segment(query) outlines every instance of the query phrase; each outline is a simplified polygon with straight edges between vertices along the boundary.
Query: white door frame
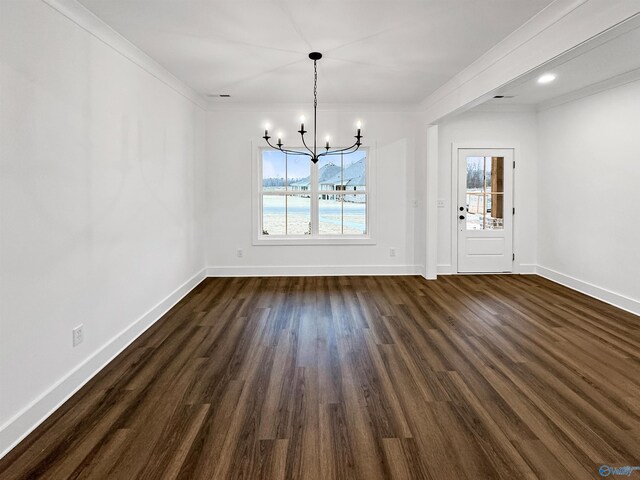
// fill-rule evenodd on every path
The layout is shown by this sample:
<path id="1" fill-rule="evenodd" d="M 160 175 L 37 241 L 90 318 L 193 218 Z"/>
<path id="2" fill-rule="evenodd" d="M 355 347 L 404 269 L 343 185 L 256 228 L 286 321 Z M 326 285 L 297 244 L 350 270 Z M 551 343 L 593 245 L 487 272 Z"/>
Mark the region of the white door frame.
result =
<path id="1" fill-rule="evenodd" d="M 518 142 L 495 142 L 479 141 L 477 142 L 452 142 L 450 155 L 451 173 L 451 193 L 449 214 L 451 221 L 451 274 L 458 274 L 458 222 L 454 219 L 457 218 L 458 198 L 458 149 L 508 149 L 513 150 L 513 161 L 517 162 L 520 146 Z M 514 214 L 512 231 L 513 243 L 513 252 L 516 251 L 515 235 L 516 223 L 516 219 Z M 513 169 L 513 208 L 516 208 L 515 183 L 516 185 L 515 169 Z M 519 269 L 514 261 L 511 273 L 519 273 Z"/>

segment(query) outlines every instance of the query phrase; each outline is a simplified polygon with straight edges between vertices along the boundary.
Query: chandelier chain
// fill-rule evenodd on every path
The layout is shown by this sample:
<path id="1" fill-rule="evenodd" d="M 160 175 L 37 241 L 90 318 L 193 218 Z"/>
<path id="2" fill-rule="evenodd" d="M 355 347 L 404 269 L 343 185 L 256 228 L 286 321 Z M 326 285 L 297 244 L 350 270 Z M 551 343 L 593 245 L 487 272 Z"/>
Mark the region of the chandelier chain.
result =
<path id="1" fill-rule="evenodd" d="M 317 63 L 318 62 L 314 61 L 314 109 L 317 108 Z"/>

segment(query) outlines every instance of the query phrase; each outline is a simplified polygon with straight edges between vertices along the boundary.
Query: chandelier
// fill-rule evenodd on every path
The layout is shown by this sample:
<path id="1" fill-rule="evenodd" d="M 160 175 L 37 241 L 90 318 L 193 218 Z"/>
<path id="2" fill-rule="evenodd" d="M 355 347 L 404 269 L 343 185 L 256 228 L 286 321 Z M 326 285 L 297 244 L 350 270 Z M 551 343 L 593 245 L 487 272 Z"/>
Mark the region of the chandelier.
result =
<path id="1" fill-rule="evenodd" d="M 282 135 L 278 133 L 278 141 L 275 145 L 270 142 L 270 138 L 267 126 L 263 137 L 269 146 L 282 152 L 289 155 L 299 155 L 308 156 L 315 165 L 321 157 L 328 156 L 352 153 L 358 150 L 361 145 L 361 125 L 358 121 L 356 134 L 354 138 L 356 139 L 355 143 L 349 147 L 338 149 L 331 149 L 329 142 L 329 137 L 326 138 L 326 143 L 323 151 L 318 154 L 316 126 L 317 118 L 317 61 L 322 58 L 322 54 L 318 52 L 311 52 L 308 57 L 314 62 L 314 113 L 313 136 L 313 150 L 308 146 L 305 140 L 305 134 L 308 133 L 305 129 L 304 122 L 304 117 L 302 117 L 300 130 L 298 132 L 301 136 L 302 144 L 306 150 L 295 150 L 284 147 L 281 139 Z"/>

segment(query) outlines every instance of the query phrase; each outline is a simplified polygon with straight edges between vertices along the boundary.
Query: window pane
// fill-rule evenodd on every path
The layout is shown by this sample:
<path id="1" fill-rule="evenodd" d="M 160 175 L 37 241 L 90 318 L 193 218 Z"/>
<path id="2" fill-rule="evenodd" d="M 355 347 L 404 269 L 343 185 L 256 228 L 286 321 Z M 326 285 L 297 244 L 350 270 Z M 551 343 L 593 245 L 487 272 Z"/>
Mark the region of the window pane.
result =
<path id="1" fill-rule="evenodd" d="M 262 179 L 263 190 L 284 190 L 285 186 L 286 165 L 285 156 L 282 152 L 270 150 L 264 150 L 262 154 L 262 169 L 263 181 Z"/>
<path id="2" fill-rule="evenodd" d="M 343 210 L 343 234 L 348 235 L 363 235 L 367 233 L 366 216 L 366 194 L 349 194 L 344 195 Z"/>
<path id="3" fill-rule="evenodd" d="M 335 155 L 321 158 L 318 163 L 318 172 L 319 190 L 356 191 L 361 191 L 366 189 L 366 152 L 362 151 L 357 152 L 341 155 Z"/>
<path id="4" fill-rule="evenodd" d="M 286 155 L 287 163 L 287 167 L 288 189 L 295 191 L 306 191 L 310 190 L 310 186 L 311 162 L 309 157 L 300 155 Z"/>
<path id="5" fill-rule="evenodd" d="M 333 195 L 321 194 L 319 197 L 319 203 L 318 207 L 319 215 L 319 233 L 322 235 L 342 235 L 342 210 L 343 204 L 341 195 Z"/>
<path id="6" fill-rule="evenodd" d="M 342 155 L 342 175 L 341 190 L 350 191 L 361 191 L 366 189 L 366 153 L 363 151 L 357 151 L 353 153 Z"/>
<path id="7" fill-rule="evenodd" d="M 286 195 L 263 195 L 263 216 L 262 223 L 263 235 L 286 235 Z"/>
<path id="8" fill-rule="evenodd" d="M 311 235 L 311 199 L 309 196 L 297 195 L 287 195 L 287 235 Z"/>
<path id="9" fill-rule="evenodd" d="M 323 194 L 319 195 L 319 233 L 322 235 L 363 235 L 367 233 L 366 216 L 366 196 L 363 192 L 359 194 Z"/>
<path id="10" fill-rule="evenodd" d="M 336 185 L 341 183 L 341 166 L 340 156 L 329 156 L 325 157 L 321 157 L 317 163 L 318 169 L 318 180 L 319 184 L 318 188 L 320 191 L 325 190 L 334 190 Z"/>

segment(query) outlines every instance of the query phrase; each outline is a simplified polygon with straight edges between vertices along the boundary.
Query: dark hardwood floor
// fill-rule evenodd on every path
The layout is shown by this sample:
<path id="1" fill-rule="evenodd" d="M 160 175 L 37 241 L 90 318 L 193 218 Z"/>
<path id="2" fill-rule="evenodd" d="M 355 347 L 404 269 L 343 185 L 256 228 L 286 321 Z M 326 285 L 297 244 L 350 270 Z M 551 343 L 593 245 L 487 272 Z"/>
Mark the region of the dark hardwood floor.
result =
<path id="1" fill-rule="evenodd" d="M 640 466 L 640 318 L 535 276 L 451 276 L 429 281 L 416 277 L 221 278 L 204 281 L 0 462 L 0 478 L 183 479 L 381 479 L 600 478 L 599 466 Z"/>

